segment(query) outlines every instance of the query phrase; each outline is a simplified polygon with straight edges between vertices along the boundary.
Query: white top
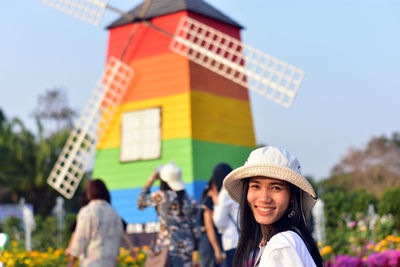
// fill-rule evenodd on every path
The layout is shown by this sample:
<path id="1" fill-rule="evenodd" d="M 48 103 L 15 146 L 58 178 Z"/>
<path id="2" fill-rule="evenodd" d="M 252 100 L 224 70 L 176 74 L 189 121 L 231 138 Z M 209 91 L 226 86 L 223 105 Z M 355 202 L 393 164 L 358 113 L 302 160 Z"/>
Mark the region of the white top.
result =
<path id="1" fill-rule="evenodd" d="M 226 251 L 236 248 L 238 241 L 239 237 L 237 227 L 237 218 L 238 214 L 239 206 L 228 194 L 224 187 L 222 188 L 218 196 L 218 204 L 214 206 L 213 221 L 220 234 L 222 234 L 222 246 L 225 252 Z"/>
<path id="2" fill-rule="evenodd" d="M 80 266 L 85 267 L 109 267 L 116 266 L 119 249 L 123 234 L 123 228 L 121 219 L 117 213 L 108 202 L 101 200 L 91 200 L 88 204 L 80 209 L 77 218 L 77 224 L 71 247 L 71 255 L 76 257 L 80 256 Z"/>
<path id="3" fill-rule="evenodd" d="M 260 253 L 262 253 L 260 263 L 256 266 L 261 267 L 294 267 L 292 266 L 301 267 L 316 267 L 316 265 L 304 242 L 298 234 L 292 231 L 285 231 L 277 234 L 272 237 L 267 243 L 264 249 L 261 248 Z"/>

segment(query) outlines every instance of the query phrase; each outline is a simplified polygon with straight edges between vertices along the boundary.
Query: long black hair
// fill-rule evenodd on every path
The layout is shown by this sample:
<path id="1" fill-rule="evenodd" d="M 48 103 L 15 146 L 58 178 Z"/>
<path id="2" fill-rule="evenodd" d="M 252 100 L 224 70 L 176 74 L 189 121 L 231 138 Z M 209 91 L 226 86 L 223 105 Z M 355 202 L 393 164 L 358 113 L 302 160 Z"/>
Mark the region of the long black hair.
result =
<path id="1" fill-rule="evenodd" d="M 179 206 L 179 215 L 183 215 L 182 209 L 183 207 L 183 201 L 186 194 L 186 192 L 185 190 L 175 191 L 171 189 L 167 182 L 164 181 L 160 179 L 160 190 L 164 191 L 168 190 L 176 192 L 178 200 Z"/>
<path id="2" fill-rule="evenodd" d="M 208 192 L 211 188 L 213 184 L 216 186 L 218 192 L 220 192 L 222 188 L 223 184 L 223 181 L 228 174 L 232 171 L 232 167 L 229 164 L 225 163 L 219 163 L 214 167 L 212 175 L 206 187 L 203 191 L 200 200 L 200 204 L 207 196 Z"/>
<path id="3" fill-rule="evenodd" d="M 215 185 L 219 193 L 221 190 L 223 185 L 223 181 L 228 174 L 232 171 L 232 169 L 230 165 L 226 163 L 219 163 L 214 167 L 211 179 L 212 181 Z"/>
<path id="4" fill-rule="evenodd" d="M 234 267 L 250 266 L 254 263 L 257 250 L 258 252 L 259 245 L 263 237 L 260 224 L 256 221 L 247 201 L 247 194 L 249 187 L 249 179 L 242 179 L 242 188 L 240 204 L 240 225 L 239 223 L 240 236 L 234 259 Z M 289 183 L 290 187 L 290 192 L 292 200 L 285 215 L 272 225 L 266 241 L 269 241 L 272 236 L 280 232 L 291 230 L 299 234 L 309 251 L 317 267 L 323 267 L 323 262 L 317 246 L 306 224 L 303 211 L 301 205 L 301 200 L 302 194 L 301 189 Z M 293 211 L 296 213 L 291 217 L 287 216 Z"/>

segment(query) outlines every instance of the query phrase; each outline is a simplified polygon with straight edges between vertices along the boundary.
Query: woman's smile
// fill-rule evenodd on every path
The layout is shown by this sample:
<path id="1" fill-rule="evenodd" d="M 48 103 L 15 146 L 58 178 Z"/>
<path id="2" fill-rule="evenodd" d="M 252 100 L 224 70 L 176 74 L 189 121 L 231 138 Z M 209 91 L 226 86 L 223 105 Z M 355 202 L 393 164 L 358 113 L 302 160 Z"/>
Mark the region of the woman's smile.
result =
<path id="1" fill-rule="evenodd" d="M 272 212 L 270 211 L 272 211 L 276 208 L 272 208 L 262 207 L 256 205 L 255 208 L 256 206 L 257 211 L 258 211 L 263 214 L 267 214 Z"/>

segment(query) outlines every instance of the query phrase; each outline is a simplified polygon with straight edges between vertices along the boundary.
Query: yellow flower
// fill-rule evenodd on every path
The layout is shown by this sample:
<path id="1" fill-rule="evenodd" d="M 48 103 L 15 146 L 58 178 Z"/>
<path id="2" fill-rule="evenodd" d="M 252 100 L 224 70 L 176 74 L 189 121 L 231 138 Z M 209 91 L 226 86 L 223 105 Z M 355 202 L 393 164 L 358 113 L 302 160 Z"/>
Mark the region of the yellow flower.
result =
<path id="1" fill-rule="evenodd" d="M 329 246 L 326 246 L 322 247 L 320 253 L 321 255 L 325 255 L 331 253 L 332 251 L 332 247 L 328 245 Z"/>
<path id="2" fill-rule="evenodd" d="M 142 261 L 143 260 L 146 258 L 146 255 L 142 253 L 138 254 L 137 257 L 138 261 Z"/>
<path id="3" fill-rule="evenodd" d="M 130 256 L 129 256 L 125 258 L 125 262 L 128 263 L 133 263 L 136 261 Z"/>
<path id="4" fill-rule="evenodd" d="M 8 259 L 7 263 L 6 261 L 6 266 L 14 266 L 16 261 L 14 259 L 10 258 L 11 259 Z"/>
<path id="5" fill-rule="evenodd" d="M 385 238 L 387 241 L 392 241 L 393 242 L 395 238 L 393 235 L 390 235 Z"/>
<path id="6" fill-rule="evenodd" d="M 24 262 L 25 265 L 29 265 L 33 264 L 32 260 L 28 258 L 29 259 L 25 259 Z"/>
<path id="7" fill-rule="evenodd" d="M 385 240 L 381 240 L 375 247 L 375 251 L 377 252 L 381 252 L 384 251 L 387 247 L 388 246 L 388 242 L 384 239 Z"/>

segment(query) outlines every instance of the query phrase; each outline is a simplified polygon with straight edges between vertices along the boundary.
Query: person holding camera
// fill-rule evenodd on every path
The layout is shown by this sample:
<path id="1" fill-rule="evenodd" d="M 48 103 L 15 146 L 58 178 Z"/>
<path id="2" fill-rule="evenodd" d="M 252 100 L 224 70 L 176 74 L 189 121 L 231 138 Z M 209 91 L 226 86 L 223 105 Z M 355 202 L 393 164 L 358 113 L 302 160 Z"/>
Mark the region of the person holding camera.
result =
<path id="1" fill-rule="evenodd" d="M 185 190 L 185 185 L 182 180 L 181 169 L 172 162 L 161 167 L 159 171 L 157 170 L 152 174 L 143 188 L 138 198 L 137 207 L 142 210 L 150 206 L 155 207 L 160 223 L 160 230 L 158 233 L 156 243 L 153 249 L 153 253 L 159 253 L 163 250 L 168 249 L 168 262 L 173 267 L 192 267 L 192 256 L 195 246 L 195 239 L 200 239 L 200 231 L 197 221 L 197 203 Z M 156 180 L 160 180 L 160 190 L 153 193 L 150 190 L 153 184 Z"/>

